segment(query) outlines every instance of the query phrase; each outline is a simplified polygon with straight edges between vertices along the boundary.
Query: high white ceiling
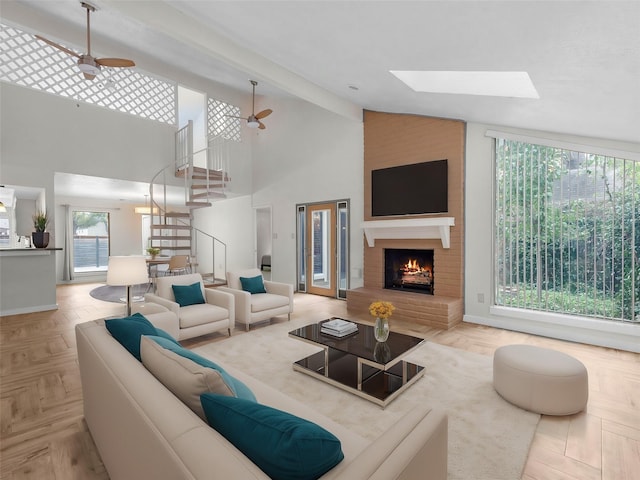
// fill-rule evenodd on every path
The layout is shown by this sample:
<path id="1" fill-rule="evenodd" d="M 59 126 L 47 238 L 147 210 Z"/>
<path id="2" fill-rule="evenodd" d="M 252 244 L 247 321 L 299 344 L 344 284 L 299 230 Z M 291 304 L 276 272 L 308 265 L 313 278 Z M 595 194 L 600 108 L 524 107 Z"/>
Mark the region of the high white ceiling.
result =
<path id="1" fill-rule="evenodd" d="M 474 122 L 634 142 L 640 141 L 640 1 L 347 1 L 147 1 L 95 0 L 99 10 L 92 17 L 92 46 L 97 56 L 116 56 L 134 59 L 140 69 L 159 74 L 158 65 L 165 63 L 249 93 L 249 77 L 260 81 L 259 94 L 297 96 L 348 117 L 358 118 L 361 108 L 459 119 Z M 388 70 L 528 71 L 541 99 L 525 99 L 413 92 Z M 84 12 L 78 0 L 23 0 L 16 2 L 2 0 L 2 17 L 56 40 L 84 46 Z"/>

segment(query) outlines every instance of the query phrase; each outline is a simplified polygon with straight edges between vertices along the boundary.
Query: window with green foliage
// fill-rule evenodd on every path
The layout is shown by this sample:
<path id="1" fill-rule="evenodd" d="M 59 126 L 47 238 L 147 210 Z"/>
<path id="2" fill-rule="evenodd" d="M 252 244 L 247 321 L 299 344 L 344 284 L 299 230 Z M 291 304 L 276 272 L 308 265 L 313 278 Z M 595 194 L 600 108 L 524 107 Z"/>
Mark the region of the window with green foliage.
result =
<path id="1" fill-rule="evenodd" d="M 496 187 L 495 256 L 495 305 L 622 321 L 640 322 L 640 181 L 640 161 L 497 138 L 495 144 Z"/>
<path id="2" fill-rule="evenodd" d="M 72 215 L 73 225 L 73 248 L 74 272 L 77 273 L 101 271 L 106 271 L 108 266 L 109 250 L 109 214 L 105 212 L 79 211 L 74 211 Z"/>

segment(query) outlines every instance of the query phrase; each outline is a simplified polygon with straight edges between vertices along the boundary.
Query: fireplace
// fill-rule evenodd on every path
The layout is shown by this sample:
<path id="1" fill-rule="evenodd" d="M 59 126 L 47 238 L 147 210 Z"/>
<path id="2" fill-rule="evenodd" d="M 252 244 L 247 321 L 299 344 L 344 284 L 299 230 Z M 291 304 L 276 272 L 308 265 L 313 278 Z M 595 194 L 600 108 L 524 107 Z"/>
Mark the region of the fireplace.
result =
<path id="1" fill-rule="evenodd" d="M 384 274 L 384 289 L 400 290 L 433 295 L 435 275 L 434 268 L 434 250 L 418 249 L 392 249 L 386 248 L 384 252 L 385 273 Z"/>

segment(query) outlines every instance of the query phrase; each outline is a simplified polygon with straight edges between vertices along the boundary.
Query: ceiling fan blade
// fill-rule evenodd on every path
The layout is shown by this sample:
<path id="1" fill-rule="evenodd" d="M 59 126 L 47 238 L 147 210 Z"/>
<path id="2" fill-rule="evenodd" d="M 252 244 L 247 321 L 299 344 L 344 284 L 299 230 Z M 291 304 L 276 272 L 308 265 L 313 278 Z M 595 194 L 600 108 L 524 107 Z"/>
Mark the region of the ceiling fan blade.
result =
<path id="1" fill-rule="evenodd" d="M 239 119 L 248 120 L 248 118 L 247 117 L 243 117 L 230 115 L 224 115 L 225 117 L 230 118 L 235 118 Z"/>
<path id="2" fill-rule="evenodd" d="M 132 60 L 117 58 L 101 58 L 99 59 L 95 59 L 96 63 L 102 66 L 111 67 L 132 67 L 136 65 Z"/>
<path id="3" fill-rule="evenodd" d="M 89 80 L 93 80 L 96 76 L 96 75 L 84 72 L 83 71 L 83 75 L 85 79 Z"/>
<path id="4" fill-rule="evenodd" d="M 35 35 L 36 38 L 70 55 L 75 57 L 80 58 L 79 54 L 56 43 L 41 36 L 37 35 Z"/>
<path id="5" fill-rule="evenodd" d="M 272 110 L 270 109 L 266 109 L 260 112 L 255 115 L 256 119 L 261 119 L 266 117 L 272 113 Z"/>
<path id="6" fill-rule="evenodd" d="M 261 129 L 266 129 L 266 127 L 263 123 L 258 120 L 259 125 L 258 128 Z"/>

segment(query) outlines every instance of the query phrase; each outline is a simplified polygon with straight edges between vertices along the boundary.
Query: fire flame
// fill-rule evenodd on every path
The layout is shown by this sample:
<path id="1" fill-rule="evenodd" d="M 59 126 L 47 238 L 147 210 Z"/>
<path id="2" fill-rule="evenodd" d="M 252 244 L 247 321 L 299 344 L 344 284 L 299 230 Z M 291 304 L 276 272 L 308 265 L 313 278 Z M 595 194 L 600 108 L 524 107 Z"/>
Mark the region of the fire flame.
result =
<path id="1" fill-rule="evenodd" d="M 423 267 L 419 265 L 417 260 L 413 259 L 409 259 L 407 263 L 403 266 L 403 270 L 406 272 L 422 272 L 428 270 Z"/>

